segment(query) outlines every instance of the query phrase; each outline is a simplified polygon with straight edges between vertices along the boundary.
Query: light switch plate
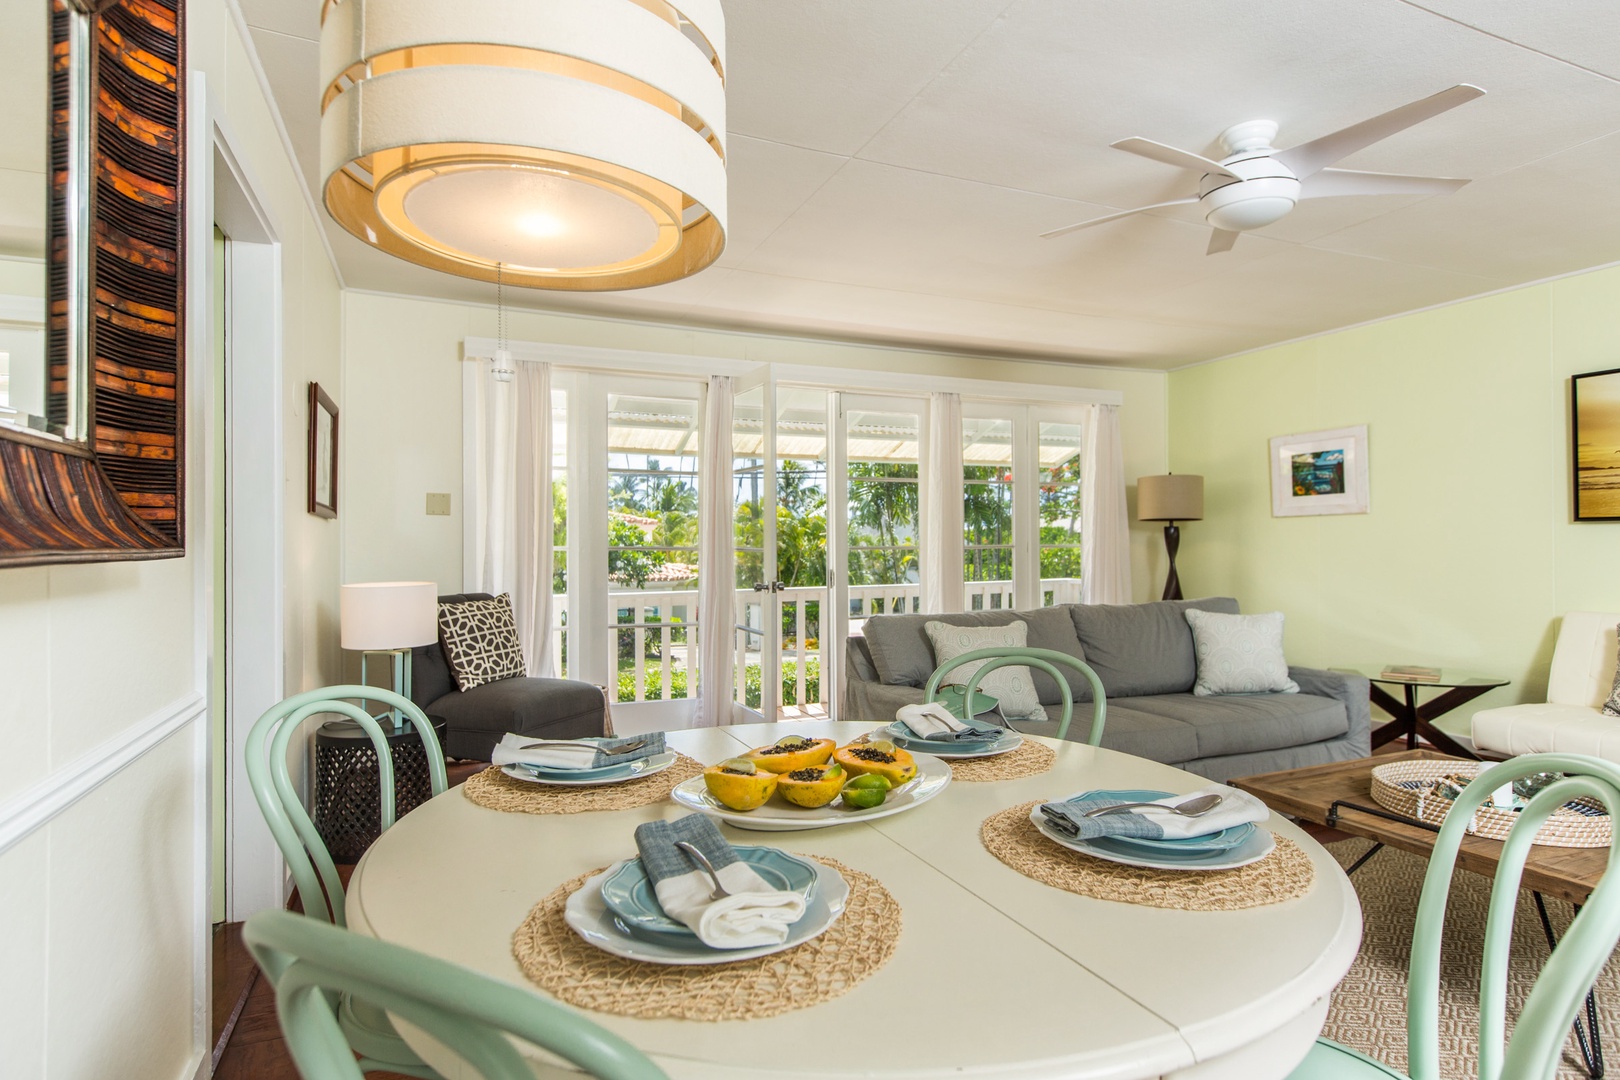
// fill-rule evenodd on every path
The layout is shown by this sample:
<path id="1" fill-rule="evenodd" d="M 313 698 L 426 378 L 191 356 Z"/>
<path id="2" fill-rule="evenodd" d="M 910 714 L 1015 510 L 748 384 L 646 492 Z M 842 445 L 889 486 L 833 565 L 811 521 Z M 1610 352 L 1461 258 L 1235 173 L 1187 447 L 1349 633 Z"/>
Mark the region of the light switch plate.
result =
<path id="1" fill-rule="evenodd" d="M 426 494 L 426 514 L 430 516 L 449 516 L 451 512 L 451 495 L 447 493 L 435 493 L 431 492 Z"/>

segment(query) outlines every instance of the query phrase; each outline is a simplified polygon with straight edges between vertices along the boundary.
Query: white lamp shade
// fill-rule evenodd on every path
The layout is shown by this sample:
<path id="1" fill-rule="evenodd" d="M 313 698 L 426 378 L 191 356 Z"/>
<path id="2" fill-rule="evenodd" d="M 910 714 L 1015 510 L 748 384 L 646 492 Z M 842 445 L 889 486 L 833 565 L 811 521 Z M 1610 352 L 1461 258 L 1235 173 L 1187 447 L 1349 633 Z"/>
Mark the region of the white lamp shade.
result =
<path id="1" fill-rule="evenodd" d="M 1172 474 L 1159 476 L 1143 476 L 1138 479 L 1138 521 L 1193 521 L 1202 519 L 1204 512 L 1204 479 L 1201 475 L 1185 474 Z"/>
<path id="2" fill-rule="evenodd" d="M 375 582 L 341 586 L 340 595 L 341 645 L 343 649 L 360 651 L 405 648 L 431 644 L 438 639 L 437 610 L 437 584 L 433 582 Z"/>

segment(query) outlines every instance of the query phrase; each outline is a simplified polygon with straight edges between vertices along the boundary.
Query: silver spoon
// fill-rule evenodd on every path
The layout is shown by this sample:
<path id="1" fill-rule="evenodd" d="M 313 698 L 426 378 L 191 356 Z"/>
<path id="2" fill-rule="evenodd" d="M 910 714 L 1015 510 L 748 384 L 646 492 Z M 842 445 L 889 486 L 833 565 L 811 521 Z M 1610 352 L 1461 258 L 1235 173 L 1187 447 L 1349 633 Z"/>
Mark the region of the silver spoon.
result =
<path id="1" fill-rule="evenodd" d="M 721 883 L 713 866 L 704 854 L 694 845 L 685 841 L 676 841 L 675 846 L 698 864 L 701 869 L 707 874 L 712 883 L 710 901 L 716 901 L 730 895 Z"/>
<path id="2" fill-rule="evenodd" d="M 1167 805 L 1157 802 L 1137 802 L 1120 804 L 1086 811 L 1085 817 L 1090 818 L 1135 808 L 1145 808 L 1166 811 L 1185 817 L 1196 818 L 1208 813 L 1224 801 L 1224 796 L 1216 793 L 1208 793 L 1174 805 Z"/>

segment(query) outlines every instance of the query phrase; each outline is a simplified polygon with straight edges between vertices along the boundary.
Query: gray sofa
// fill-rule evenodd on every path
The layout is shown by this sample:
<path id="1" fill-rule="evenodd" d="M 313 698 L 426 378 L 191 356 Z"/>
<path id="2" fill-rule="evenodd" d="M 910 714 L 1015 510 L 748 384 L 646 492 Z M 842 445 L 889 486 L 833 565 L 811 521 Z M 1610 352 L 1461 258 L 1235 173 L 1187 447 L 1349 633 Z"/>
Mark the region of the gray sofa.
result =
<path id="1" fill-rule="evenodd" d="M 411 698 L 431 718 L 446 721 L 445 754 L 452 758 L 488 761 L 495 745 L 507 731 L 539 738 L 569 739 L 604 735 L 606 707 L 603 692 L 594 684 L 569 679 L 518 677 L 496 680 L 465 691 L 459 691 L 440 642 L 413 649 Z M 493 598 L 489 593 L 440 595 L 440 604 Z"/>
<path id="2" fill-rule="evenodd" d="M 958 625 L 1003 625 L 1017 619 L 1029 624 L 1028 645 L 1076 655 L 1095 670 L 1108 697 L 1103 746 L 1180 767 L 1216 780 L 1367 756 L 1370 752 L 1370 711 L 1367 679 L 1356 675 L 1297 667 L 1288 670 L 1301 692 L 1198 697 L 1191 693 L 1197 672 L 1192 634 L 1183 613 L 1188 608 L 1237 614 L 1238 602 L 1228 597 L 1129 605 L 1062 605 L 1030 611 L 996 611 L 935 615 L 885 615 L 867 619 L 862 635 L 849 638 L 844 717 L 856 720 L 892 720 L 900 706 L 923 701 L 923 685 L 936 664 L 923 624 L 932 619 Z M 1055 736 L 1062 698 L 1054 678 L 1037 670 L 1031 672 L 1049 721 L 1016 723 L 1019 731 Z M 1084 742 L 1089 730 L 1089 709 L 1078 705 L 1067 737 Z M 1079 672 L 1066 673 L 1076 703 L 1091 701 L 1090 686 Z"/>

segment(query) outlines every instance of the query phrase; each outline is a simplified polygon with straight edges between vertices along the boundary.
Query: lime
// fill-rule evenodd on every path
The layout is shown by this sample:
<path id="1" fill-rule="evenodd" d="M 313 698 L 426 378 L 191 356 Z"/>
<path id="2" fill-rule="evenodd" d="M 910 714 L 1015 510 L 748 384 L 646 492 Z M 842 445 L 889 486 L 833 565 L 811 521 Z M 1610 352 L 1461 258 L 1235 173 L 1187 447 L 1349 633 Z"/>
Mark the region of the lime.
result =
<path id="1" fill-rule="evenodd" d="M 887 778 L 876 774 L 864 774 L 855 777 L 845 784 L 841 792 L 844 805 L 854 809 L 865 809 L 882 805 L 892 785 Z"/>

